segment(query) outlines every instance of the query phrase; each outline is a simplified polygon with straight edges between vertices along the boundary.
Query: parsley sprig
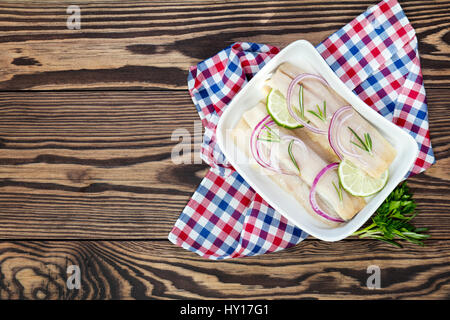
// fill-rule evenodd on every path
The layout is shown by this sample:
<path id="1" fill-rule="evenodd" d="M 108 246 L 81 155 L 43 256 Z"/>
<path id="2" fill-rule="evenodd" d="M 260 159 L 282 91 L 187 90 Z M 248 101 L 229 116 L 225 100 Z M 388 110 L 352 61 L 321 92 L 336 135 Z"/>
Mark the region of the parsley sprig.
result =
<path id="1" fill-rule="evenodd" d="M 416 205 L 412 197 L 412 195 L 406 182 L 404 182 L 395 189 L 387 198 L 378 209 L 375 216 L 372 217 L 372 223 L 368 226 L 352 234 L 363 238 L 371 238 L 384 241 L 398 247 L 403 246 L 395 240 L 406 240 L 412 243 L 424 246 L 423 240 L 427 239 L 431 235 L 423 234 L 428 228 L 416 228 L 409 222 L 418 214 L 415 211 Z"/>

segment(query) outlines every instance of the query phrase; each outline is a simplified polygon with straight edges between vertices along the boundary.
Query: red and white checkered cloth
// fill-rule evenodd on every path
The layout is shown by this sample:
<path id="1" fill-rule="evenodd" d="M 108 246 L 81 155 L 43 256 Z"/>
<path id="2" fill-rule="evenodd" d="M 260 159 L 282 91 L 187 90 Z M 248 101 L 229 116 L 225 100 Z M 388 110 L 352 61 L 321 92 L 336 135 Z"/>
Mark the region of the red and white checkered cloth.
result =
<path id="1" fill-rule="evenodd" d="M 267 45 L 243 42 L 234 44 L 190 69 L 188 81 L 189 90 L 205 129 L 201 157 L 211 168 L 184 209 L 169 235 L 169 240 L 175 244 L 211 259 L 221 259 L 259 254 L 283 249 L 296 244 L 306 238 L 307 234 L 292 224 L 267 204 L 243 179 L 228 162 L 216 144 L 215 131 L 221 114 L 233 97 L 261 67 L 279 52 L 278 48 Z M 410 174 L 416 174 L 428 168 L 435 161 L 429 137 L 426 99 L 421 72 L 415 33 L 397 0 L 386 0 L 372 7 L 318 45 L 317 49 L 341 80 L 363 100 L 385 117 L 404 129 L 415 138 L 419 146 L 420 153 Z"/>

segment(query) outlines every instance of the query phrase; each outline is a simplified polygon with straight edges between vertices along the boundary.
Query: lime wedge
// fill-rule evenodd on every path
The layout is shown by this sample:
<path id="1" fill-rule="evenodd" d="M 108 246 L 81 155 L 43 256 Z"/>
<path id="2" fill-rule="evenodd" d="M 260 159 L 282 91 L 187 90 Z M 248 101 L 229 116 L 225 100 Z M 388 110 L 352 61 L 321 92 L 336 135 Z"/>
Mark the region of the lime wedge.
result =
<path id="1" fill-rule="evenodd" d="M 267 111 L 276 124 L 285 128 L 292 129 L 299 128 L 303 126 L 300 124 L 290 115 L 288 110 L 285 96 L 278 90 L 272 89 L 269 93 L 267 97 L 266 108 L 267 106 Z"/>
<path id="2" fill-rule="evenodd" d="M 376 179 L 368 175 L 349 161 L 344 159 L 340 164 L 338 168 L 338 173 L 341 185 L 349 193 L 354 196 L 366 197 L 374 194 L 383 189 L 387 182 L 389 174 L 387 170 L 382 174 L 380 178 Z"/>

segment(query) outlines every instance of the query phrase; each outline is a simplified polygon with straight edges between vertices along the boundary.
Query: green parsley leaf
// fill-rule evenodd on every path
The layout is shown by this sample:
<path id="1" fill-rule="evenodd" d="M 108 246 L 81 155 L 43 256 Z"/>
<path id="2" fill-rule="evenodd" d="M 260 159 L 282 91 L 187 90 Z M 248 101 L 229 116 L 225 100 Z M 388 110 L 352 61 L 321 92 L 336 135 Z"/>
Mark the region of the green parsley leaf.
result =
<path id="1" fill-rule="evenodd" d="M 423 233 L 427 231 L 427 228 L 416 228 L 409 222 L 418 214 L 415 211 L 416 205 L 412 197 L 412 195 L 406 182 L 396 187 L 377 210 L 375 215 L 372 218 L 372 223 L 368 226 L 356 231 L 353 235 L 363 238 L 368 238 L 377 239 L 388 243 L 398 247 L 403 247 L 395 240 L 405 240 L 418 245 L 424 246 L 423 240 L 427 239 L 431 236 Z"/>

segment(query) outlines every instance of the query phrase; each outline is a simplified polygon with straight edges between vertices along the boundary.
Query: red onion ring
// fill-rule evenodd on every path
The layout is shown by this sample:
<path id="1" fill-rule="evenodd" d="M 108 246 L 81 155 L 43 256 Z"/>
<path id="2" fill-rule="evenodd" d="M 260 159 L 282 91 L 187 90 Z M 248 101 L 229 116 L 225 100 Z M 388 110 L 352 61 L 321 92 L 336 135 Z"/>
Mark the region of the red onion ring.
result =
<path id="1" fill-rule="evenodd" d="M 261 120 L 255 127 L 252 133 L 250 140 L 250 146 L 252 155 L 258 164 L 267 169 L 269 169 L 278 173 L 290 175 L 297 175 L 298 173 L 289 172 L 275 165 L 276 162 L 274 158 L 276 153 L 270 152 L 269 156 L 271 160 L 267 161 L 261 156 L 260 150 L 260 146 L 257 144 L 260 142 L 258 139 L 262 133 L 272 126 L 276 126 L 275 122 L 271 119 L 270 114 Z M 280 140 L 294 140 L 294 143 L 300 147 L 304 154 L 306 154 L 307 150 L 306 146 L 302 140 L 296 137 L 289 135 L 280 135 Z M 297 165 L 300 166 L 297 161 Z"/>
<path id="2" fill-rule="evenodd" d="M 348 111 L 353 112 L 353 108 L 350 106 L 343 106 L 336 111 L 331 118 L 330 123 L 328 130 L 328 137 L 329 143 L 331 147 L 336 154 L 340 159 L 343 159 L 345 155 L 351 156 L 360 159 L 361 155 L 350 151 L 344 148 L 340 140 L 338 132 L 341 127 L 342 123 L 351 117 L 352 117 L 352 113 Z"/>
<path id="3" fill-rule="evenodd" d="M 261 130 L 267 123 L 271 121 L 271 119 L 270 115 L 268 115 L 262 119 L 255 127 L 251 135 L 250 142 L 250 146 L 252 155 L 256 162 L 265 168 L 270 169 L 271 169 L 278 172 L 278 170 L 274 170 L 270 164 L 266 162 L 261 158 L 258 146 L 258 140 Z"/>
<path id="4" fill-rule="evenodd" d="M 289 85 L 286 98 L 287 103 L 287 107 L 290 114 L 294 119 L 306 128 L 315 133 L 320 134 L 327 134 L 327 132 L 328 131 L 319 129 L 311 125 L 302 119 L 296 114 L 292 108 L 291 103 L 292 92 L 295 85 L 301 81 L 306 78 L 312 78 L 318 80 L 324 84 L 324 85 L 329 86 L 328 82 L 323 78 L 317 75 L 306 73 L 304 73 L 297 76 L 293 79 Z"/>
<path id="5" fill-rule="evenodd" d="M 339 163 L 333 163 L 324 167 L 317 175 L 314 180 L 310 190 L 310 194 L 309 198 L 312 209 L 319 215 L 331 221 L 343 223 L 341 222 L 345 222 L 346 221 L 339 218 L 336 218 L 332 217 L 322 210 L 319 206 L 317 202 L 316 195 L 316 188 L 318 183 L 323 175 L 327 172 L 331 170 L 336 169 L 339 165 Z"/>

